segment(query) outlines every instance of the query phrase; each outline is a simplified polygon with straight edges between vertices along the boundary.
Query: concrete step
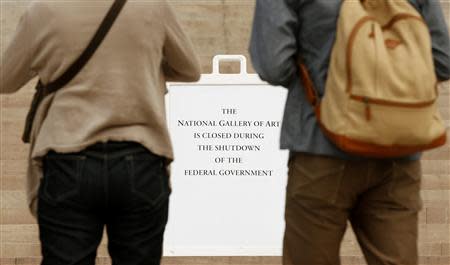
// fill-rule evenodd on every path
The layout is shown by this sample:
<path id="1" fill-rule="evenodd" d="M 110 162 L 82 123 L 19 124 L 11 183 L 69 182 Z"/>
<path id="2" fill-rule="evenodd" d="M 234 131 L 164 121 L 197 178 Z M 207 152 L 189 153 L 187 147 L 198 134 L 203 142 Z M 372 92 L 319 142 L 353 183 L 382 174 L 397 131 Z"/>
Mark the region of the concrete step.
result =
<path id="1" fill-rule="evenodd" d="M 164 257 L 161 265 L 281 265 L 281 257 Z M 19 258 L 0 258 L 0 265 L 40 265 L 41 257 L 21 257 Z M 424 256 L 420 258 L 419 265 L 450 265 L 450 256 Z M 341 258 L 342 261 L 342 265 L 366 265 L 363 257 L 357 256 L 345 256 Z M 110 265 L 111 263 L 109 257 L 98 257 L 95 265 Z"/>

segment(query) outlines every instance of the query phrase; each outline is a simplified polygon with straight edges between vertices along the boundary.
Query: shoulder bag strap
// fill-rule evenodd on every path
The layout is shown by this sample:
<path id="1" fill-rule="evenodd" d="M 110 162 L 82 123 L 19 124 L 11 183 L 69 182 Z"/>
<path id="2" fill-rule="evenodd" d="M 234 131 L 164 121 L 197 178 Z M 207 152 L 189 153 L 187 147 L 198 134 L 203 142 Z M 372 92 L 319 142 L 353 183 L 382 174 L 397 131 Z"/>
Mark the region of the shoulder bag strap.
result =
<path id="1" fill-rule="evenodd" d="M 76 76 L 87 63 L 100 45 L 108 33 L 126 2 L 126 0 L 115 0 L 87 47 L 74 63 L 68 68 L 64 74 L 54 81 L 44 86 L 39 80 L 31 106 L 26 119 L 25 127 L 22 139 L 25 143 L 29 143 L 30 139 L 33 122 L 39 105 L 46 95 L 53 93 L 65 86 Z"/>

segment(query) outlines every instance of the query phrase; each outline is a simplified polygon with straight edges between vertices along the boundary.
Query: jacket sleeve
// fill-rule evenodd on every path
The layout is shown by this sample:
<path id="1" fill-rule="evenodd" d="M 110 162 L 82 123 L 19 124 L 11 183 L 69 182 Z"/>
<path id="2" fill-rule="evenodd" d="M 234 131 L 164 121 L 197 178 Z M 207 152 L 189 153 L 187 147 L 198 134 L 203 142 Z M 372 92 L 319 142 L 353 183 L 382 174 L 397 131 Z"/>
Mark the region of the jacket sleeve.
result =
<path id="1" fill-rule="evenodd" d="M 168 3 L 165 3 L 166 13 L 165 22 L 165 39 L 163 51 L 163 59 L 162 66 L 165 77 L 167 81 L 191 82 L 196 81 L 200 78 L 201 73 L 200 62 L 190 39 L 183 30 L 176 17 L 171 7 Z"/>
<path id="2" fill-rule="evenodd" d="M 296 10 L 299 2 L 298 0 L 257 0 L 256 5 L 249 51 L 251 56 L 254 68 L 261 78 L 273 85 L 280 85 L 286 87 L 292 82 L 297 74 L 297 65 L 296 61 L 297 47 L 297 35 L 299 28 L 299 21 Z"/>
<path id="3" fill-rule="evenodd" d="M 433 54 L 436 73 L 437 77 L 439 81 L 445 81 L 450 79 L 450 42 L 448 29 L 447 24 L 439 0 L 424 0 L 419 2 L 423 17 L 427 24 L 429 28 L 432 40 L 432 48 Z"/>
<path id="4" fill-rule="evenodd" d="M 30 25 L 28 13 L 25 13 L 21 18 L 16 30 L 10 42 L 3 53 L 0 65 L 0 93 L 13 93 L 17 91 L 33 78 L 37 75 L 32 69 L 32 56 L 33 52 Z"/>

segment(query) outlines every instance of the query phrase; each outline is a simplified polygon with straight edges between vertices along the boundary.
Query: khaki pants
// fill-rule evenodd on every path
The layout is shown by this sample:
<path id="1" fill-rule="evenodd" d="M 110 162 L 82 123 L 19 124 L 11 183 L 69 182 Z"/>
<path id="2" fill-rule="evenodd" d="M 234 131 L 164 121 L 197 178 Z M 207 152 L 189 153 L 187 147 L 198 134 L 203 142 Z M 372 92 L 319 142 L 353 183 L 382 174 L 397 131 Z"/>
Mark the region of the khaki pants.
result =
<path id="1" fill-rule="evenodd" d="M 388 160 L 375 160 L 349 161 L 328 157 L 299 153 L 290 159 L 285 213 L 286 227 L 284 240 L 283 259 L 283 265 L 340 265 L 339 254 L 340 245 L 349 219 L 362 250 L 369 265 L 416 265 L 418 261 L 417 239 L 418 233 L 418 213 L 422 206 L 420 195 L 421 168 L 420 161 Z"/>

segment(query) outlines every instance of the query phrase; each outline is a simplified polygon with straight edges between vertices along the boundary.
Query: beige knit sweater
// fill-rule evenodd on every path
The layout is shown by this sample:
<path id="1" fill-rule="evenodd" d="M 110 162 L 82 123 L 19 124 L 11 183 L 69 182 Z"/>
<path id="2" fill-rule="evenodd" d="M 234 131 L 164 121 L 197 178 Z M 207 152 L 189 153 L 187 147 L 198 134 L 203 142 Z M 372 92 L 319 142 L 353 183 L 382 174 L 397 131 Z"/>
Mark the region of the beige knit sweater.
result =
<path id="1" fill-rule="evenodd" d="M 106 38 L 87 65 L 66 87 L 47 97 L 40 106 L 33 127 L 27 180 L 28 202 L 32 213 L 36 215 L 37 193 L 42 173 L 42 157 L 51 149 L 62 153 L 79 151 L 96 142 L 112 140 L 119 141 L 135 141 L 142 144 L 153 152 L 171 159 L 173 155 L 166 122 L 164 97 L 167 91 L 165 81 L 196 81 L 200 75 L 200 66 L 190 40 L 182 30 L 169 5 L 163 0 L 141 0 L 139 1 L 128 1 Z M 23 15 L 13 38 L 3 55 L 1 63 L 0 93 L 11 93 L 17 91 L 33 78 L 38 75 L 44 84 L 59 77 L 81 53 L 87 45 L 113 1 L 96 1 L 86 0 L 72 1 L 60 0 L 58 1 L 34 1 Z"/>

